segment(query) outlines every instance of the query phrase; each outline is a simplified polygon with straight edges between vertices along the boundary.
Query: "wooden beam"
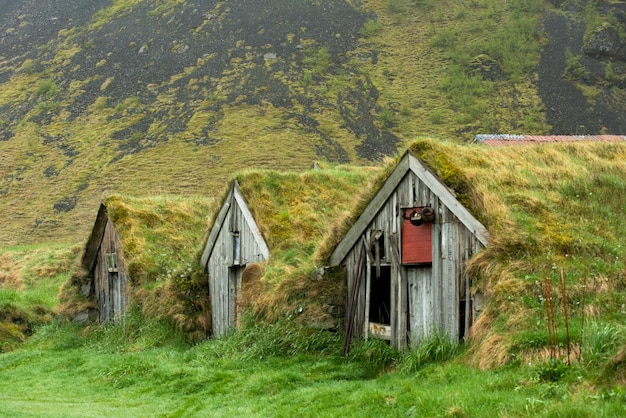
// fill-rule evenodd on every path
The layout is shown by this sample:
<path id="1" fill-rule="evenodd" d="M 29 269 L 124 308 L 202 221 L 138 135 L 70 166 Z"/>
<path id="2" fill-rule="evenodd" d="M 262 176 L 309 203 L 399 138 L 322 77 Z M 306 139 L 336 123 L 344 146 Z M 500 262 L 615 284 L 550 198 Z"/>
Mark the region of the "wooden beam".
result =
<path id="1" fill-rule="evenodd" d="M 392 259 L 392 281 L 397 283 L 395 304 L 392 303 L 392 308 L 397 314 L 395 338 L 395 346 L 400 349 L 406 348 L 407 342 L 407 320 L 408 298 L 407 294 L 408 282 L 405 270 L 401 263 L 401 257 L 398 245 L 399 237 L 394 236 L 390 238 Z"/>
<path id="2" fill-rule="evenodd" d="M 104 204 L 100 204 L 99 210 L 90 236 L 85 247 L 85 251 L 81 260 L 82 266 L 91 274 L 95 266 L 99 249 L 105 233 L 107 223 L 109 219 L 107 209 Z"/>
<path id="3" fill-rule="evenodd" d="M 232 200 L 232 196 L 236 182 L 236 180 L 233 180 L 225 198 L 222 206 L 216 218 L 215 219 L 201 257 L 201 265 L 206 269 L 208 261 L 210 257 L 222 226 L 231 205 Z"/>
<path id="4" fill-rule="evenodd" d="M 342 262 L 350 250 L 357 242 L 360 237 L 389 198 L 409 170 L 409 153 L 405 154 L 379 191 L 374 197 L 352 227 L 350 229 L 342 241 L 337 246 L 330 258 L 330 266 L 336 266 Z"/>
<path id="5" fill-rule="evenodd" d="M 364 340 L 368 340 L 369 328 L 369 317 L 370 303 L 371 281 L 371 252 L 369 251 L 369 247 L 367 243 L 369 243 L 369 238 L 363 237 L 363 245 L 365 249 L 366 257 L 366 282 L 365 305 L 365 313 L 363 331 Z M 369 236 L 369 232 L 367 235 Z"/>
<path id="6" fill-rule="evenodd" d="M 249 226 L 252 234 L 259 247 L 261 254 L 266 261 L 269 257 L 269 249 L 265 240 L 262 235 L 254 218 L 248 207 L 248 206 L 240 190 L 238 184 L 235 180 L 234 189 L 234 198 L 238 205 L 241 211 L 245 221 Z"/>

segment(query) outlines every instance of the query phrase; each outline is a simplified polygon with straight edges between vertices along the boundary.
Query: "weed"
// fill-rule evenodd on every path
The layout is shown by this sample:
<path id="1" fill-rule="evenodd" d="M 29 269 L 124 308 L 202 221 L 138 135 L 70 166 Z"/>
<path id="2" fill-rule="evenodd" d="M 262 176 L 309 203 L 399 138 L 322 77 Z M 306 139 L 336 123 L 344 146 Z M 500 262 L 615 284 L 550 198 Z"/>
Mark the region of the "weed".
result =
<path id="1" fill-rule="evenodd" d="M 21 68 L 23 72 L 29 75 L 31 75 L 35 73 L 35 67 L 34 63 L 32 59 L 26 59 L 23 63 Z"/>
<path id="2" fill-rule="evenodd" d="M 403 2 L 403 0 L 386 0 L 385 3 L 385 7 L 388 12 L 392 14 L 398 14 L 403 13 L 407 10 Z"/>
<path id="3" fill-rule="evenodd" d="M 544 363 L 536 367 L 536 375 L 540 382 L 557 382 L 564 376 L 568 369 L 568 366 L 563 360 L 559 359 L 550 358 Z"/>
<path id="4" fill-rule="evenodd" d="M 452 29 L 446 29 L 439 30 L 431 40 L 431 46 L 435 48 L 449 48 L 454 46 L 457 36 L 456 32 Z"/>
<path id="5" fill-rule="evenodd" d="M 576 81 L 581 80 L 585 76 L 586 72 L 585 68 L 580 62 L 580 56 L 574 55 L 568 47 L 565 52 L 566 58 L 566 66 L 564 72 L 564 77 L 572 81 Z"/>
<path id="6" fill-rule="evenodd" d="M 291 318 L 282 318 L 273 323 L 261 322 L 254 316 L 247 312 L 242 315 L 240 327 L 231 334 L 212 343 L 214 347 L 210 350 L 217 356 L 229 356 L 237 358 L 243 361 L 257 361 L 273 357 L 290 357 L 305 353 L 337 353 L 340 341 L 338 334 L 327 331 L 304 327 Z"/>
<path id="7" fill-rule="evenodd" d="M 305 70 L 303 74 L 303 76 L 302 83 L 304 87 L 308 87 L 309 86 L 313 83 L 313 75 L 311 71 L 309 70 Z"/>
<path id="8" fill-rule="evenodd" d="M 593 365 L 598 365 L 607 360 L 609 356 L 613 354 L 624 340 L 624 332 L 623 328 L 614 324 L 594 321 L 587 324 L 585 328 L 585 338 L 582 347 L 582 359 L 586 364 Z"/>
<path id="9" fill-rule="evenodd" d="M 332 63 L 331 56 L 327 47 L 315 48 L 312 47 L 305 50 L 305 56 L 303 62 L 306 67 L 311 68 L 314 73 L 318 75 L 326 75 L 330 68 Z"/>
<path id="10" fill-rule="evenodd" d="M 52 79 L 45 79 L 40 81 L 38 88 L 37 86 L 36 94 L 41 96 L 44 95 L 48 97 L 54 97 L 59 93 L 59 89 L 56 85 Z"/>

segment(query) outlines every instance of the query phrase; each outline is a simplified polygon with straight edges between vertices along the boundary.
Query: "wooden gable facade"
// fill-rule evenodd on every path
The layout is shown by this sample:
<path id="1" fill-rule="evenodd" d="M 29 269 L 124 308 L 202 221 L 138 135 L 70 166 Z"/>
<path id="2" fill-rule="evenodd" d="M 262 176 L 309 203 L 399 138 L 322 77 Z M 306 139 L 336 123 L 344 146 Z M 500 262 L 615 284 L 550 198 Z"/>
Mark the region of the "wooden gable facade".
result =
<path id="1" fill-rule="evenodd" d="M 121 239 L 115 227 L 108 214 L 106 206 L 101 203 L 91 235 L 86 245 L 82 260 L 82 266 L 87 271 L 90 281 L 85 296 L 94 298 L 99 312 L 99 323 L 105 323 L 111 321 L 118 321 L 122 319 L 125 312 L 128 299 L 127 293 L 128 277 L 123 255 Z"/>
<path id="2" fill-rule="evenodd" d="M 240 191 L 238 183 L 235 179 L 231 185 L 221 208 L 214 222 L 201 257 L 201 262 L 208 276 L 211 302 L 213 336 L 218 338 L 226 334 L 237 325 L 237 295 L 241 287 L 242 274 L 247 264 L 265 262 L 269 257 L 269 249 Z"/>
<path id="3" fill-rule="evenodd" d="M 362 336 L 375 335 L 390 340 L 393 346 L 401 348 L 410 343 L 416 345 L 431 332 L 443 332 L 454 338 L 467 337 L 478 307 L 470 291 L 470 279 L 466 273 L 466 262 L 488 243 L 488 231 L 456 198 L 454 194 L 408 150 L 380 189 L 331 255 L 330 262 L 332 266 L 345 265 L 348 284 L 346 327 L 347 342 L 353 335 Z"/>

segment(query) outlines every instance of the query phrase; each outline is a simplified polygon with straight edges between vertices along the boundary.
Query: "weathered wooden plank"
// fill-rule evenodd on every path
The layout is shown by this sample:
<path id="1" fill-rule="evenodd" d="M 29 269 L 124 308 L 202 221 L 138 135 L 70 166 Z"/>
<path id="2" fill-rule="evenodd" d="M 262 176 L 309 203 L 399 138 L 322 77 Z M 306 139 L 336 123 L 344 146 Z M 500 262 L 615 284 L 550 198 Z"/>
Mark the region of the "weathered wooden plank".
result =
<path id="1" fill-rule="evenodd" d="M 406 180 L 408 183 L 408 202 L 407 206 L 415 206 L 416 196 L 415 180 L 415 176 L 411 174 L 412 175 L 408 175 Z"/>
<path id="2" fill-rule="evenodd" d="M 391 337 L 391 342 L 392 346 L 397 347 L 398 345 L 397 341 L 399 337 L 398 334 L 398 287 L 399 285 L 398 280 L 397 263 L 392 263 L 391 267 L 390 278 L 390 315 Z"/>
<path id="3" fill-rule="evenodd" d="M 433 319 L 436 324 L 441 324 L 442 319 L 441 315 L 442 297 L 441 284 L 443 279 L 442 276 L 442 239 L 441 216 L 440 214 L 441 210 L 439 203 L 439 199 L 434 198 L 432 202 L 432 206 L 437 217 L 432 227 L 432 240 L 433 261 L 431 267 L 431 275 L 430 280 L 433 285 L 432 290 L 432 300 L 431 300 L 433 315 Z"/>
<path id="4" fill-rule="evenodd" d="M 457 289 L 454 285 L 456 272 L 455 247 L 455 243 L 454 224 L 447 222 L 442 225 L 443 250 L 441 254 L 446 256 L 443 260 L 443 278 L 442 282 L 443 302 L 443 331 L 452 336 L 456 335 L 454 326 L 455 316 L 454 314 L 455 310 Z"/>
<path id="5" fill-rule="evenodd" d="M 406 274 L 406 270 L 401 265 L 399 255 L 397 255 L 397 263 L 393 264 L 397 266 L 396 271 L 399 280 L 398 287 L 398 331 L 397 346 L 401 349 L 406 347 L 407 343 L 407 335 L 408 325 L 407 321 L 408 311 L 408 297 L 407 293 L 408 289 L 408 284 Z"/>
<path id="6" fill-rule="evenodd" d="M 201 264 L 206 270 L 208 261 L 215 246 L 216 241 L 223 227 L 224 222 L 232 204 L 232 195 L 235 185 L 235 181 L 232 182 L 228 194 L 214 222 L 212 227 L 201 257 Z"/>
<path id="7" fill-rule="evenodd" d="M 258 227 L 254 218 L 249 210 L 247 205 L 239 189 L 238 183 L 235 181 L 234 193 L 234 197 L 236 201 L 241 212 L 241 215 L 245 221 L 250 231 L 250 233 L 254 238 L 259 248 L 261 254 L 265 259 L 269 259 L 269 249 Z"/>
<path id="8" fill-rule="evenodd" d="M 363 238 L 363 244 L 367 250 L 365 251 L 366 257 L 366 264 L 365 287 L 365 303 L 364 314 L 363 333 L 363 337 L 367 340 L 368 336 L 369 326 L 370 296 L 371 292 L 371 266 L 372 262 L 371 255 L 369 249 L 370 235 L 370 231 L 368 230 Z"/>

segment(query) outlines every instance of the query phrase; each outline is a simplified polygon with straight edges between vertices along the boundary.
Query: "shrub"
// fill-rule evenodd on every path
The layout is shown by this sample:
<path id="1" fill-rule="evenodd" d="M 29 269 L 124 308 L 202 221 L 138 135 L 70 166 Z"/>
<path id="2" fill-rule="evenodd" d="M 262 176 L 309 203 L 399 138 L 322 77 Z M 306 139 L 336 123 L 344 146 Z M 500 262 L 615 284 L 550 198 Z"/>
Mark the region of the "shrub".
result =
<path id="1" fill-rule="evenodd" d="M 378 120 L 380 123 L 382 128 L 389 128 L 393 126 L 394 122 L 394 112 L 388 109 L 382 109 L 378 115 Z"/>
<path id="2" fill-rule="evenodd" d="M 40 83 L 36 91 L 37 95 L 41 96 L 42 95 L 47 95 L 48 97 L 52 97 L 56 96 L 59 92 L 59 88 L 55 84 L 53 80 L 49 79 L 45 79 L 40 81 Z"/>
<path id="3" fill-rule="evenodd" d="M 556 382 L 560 380 L 564 375 L 568 369 L 567 364 L 560 359 L 550 358 L 548 361 L 540 365 L 536 368 L 537 378 L 542 382 Z"/>

